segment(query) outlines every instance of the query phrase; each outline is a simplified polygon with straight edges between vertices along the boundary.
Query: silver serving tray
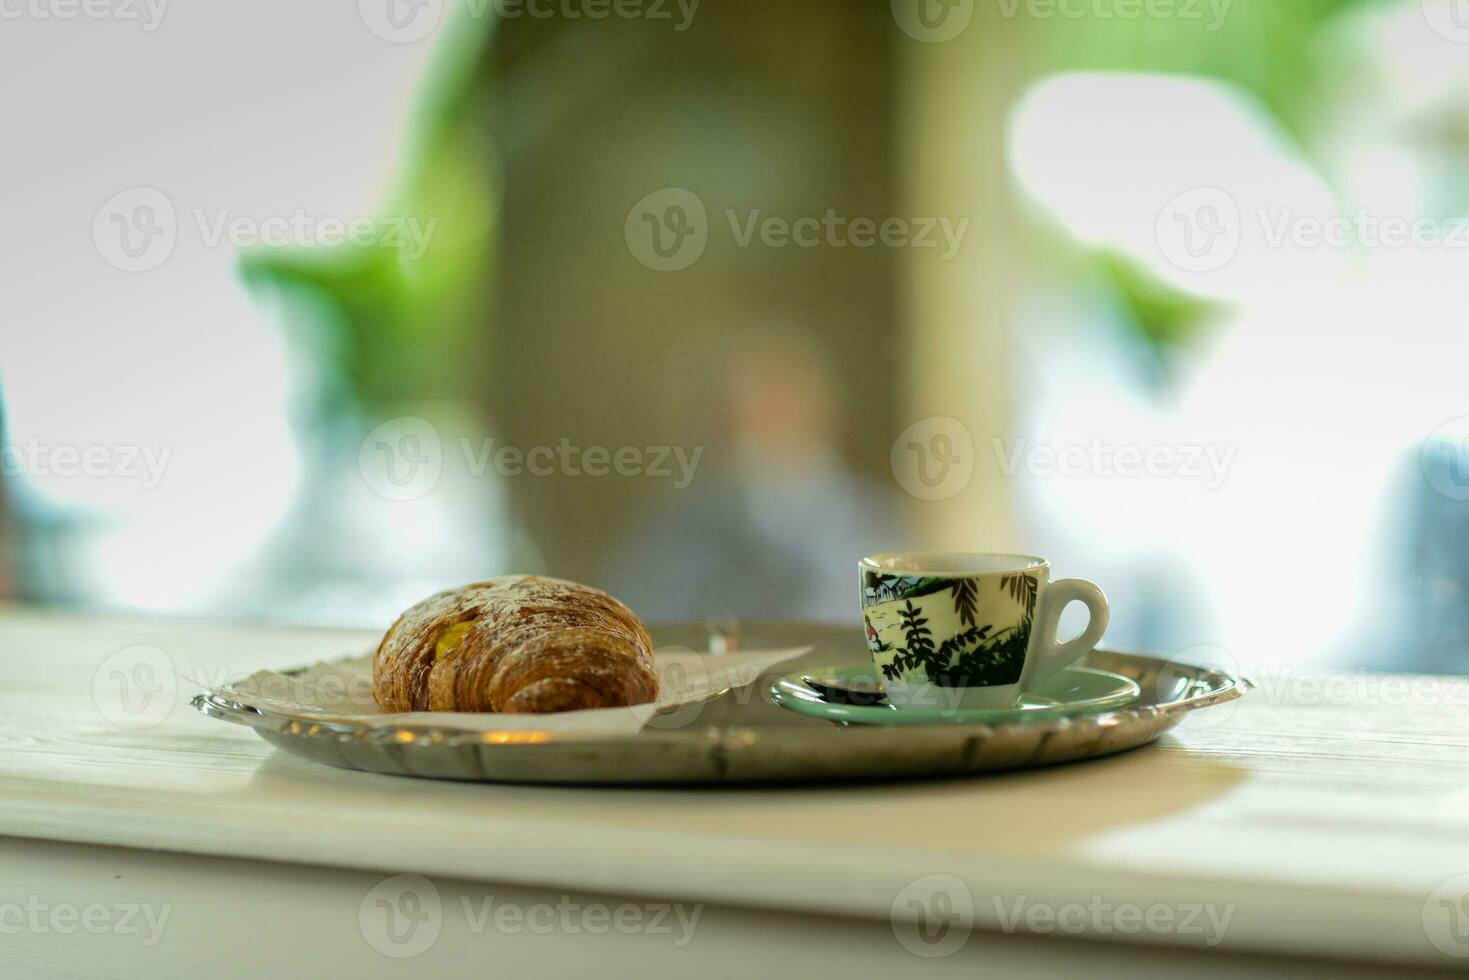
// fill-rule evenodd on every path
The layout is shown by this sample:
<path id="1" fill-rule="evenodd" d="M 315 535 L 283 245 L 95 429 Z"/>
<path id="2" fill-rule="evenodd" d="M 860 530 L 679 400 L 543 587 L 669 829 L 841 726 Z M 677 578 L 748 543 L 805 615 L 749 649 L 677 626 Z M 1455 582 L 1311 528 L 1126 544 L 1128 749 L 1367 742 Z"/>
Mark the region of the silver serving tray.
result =
<path id="1" fill-rule="evenodd" d="M 769 701 L 770 680 L 793 670 L 858 660 L 867 654 L 860 628 L 807 623 L 739 623 L 738 634 L 718 633 L 721 644 L 737 635 L 741 647 L 766 649 L 810 644 L 814 649 L 804 658 L 782 664 L 755 683 L 715 699 L 655 716 L 638 735 L 592 736 L 530 731 L 479 732 L 434 727 L 328 724 L 265 710 L 212 693 L 195 696 L 192 706 L 208 716 L 252 728 L 269 743 L 285 751 L 326 765 L 396 775 L 475 781 L 566 784 L 658 784 L 852 780 L 951 775 L 1033 767 L 1108 755 L 1148 744 L 1197 709 L 1239 698 L 1248 683 L 1230 674 L 1140 654 L 1096 650 L 1082 662 L 1132 678 L 1143 689 L 1141 699 L 1127 707 L 1084 717 L 993 726 L 961 725 L 894 727 L 844 725 L 796 714 Z M 708 648 L 712 638 L 702 625 L 671 625 L 651 629 L 656 644 Z"/>

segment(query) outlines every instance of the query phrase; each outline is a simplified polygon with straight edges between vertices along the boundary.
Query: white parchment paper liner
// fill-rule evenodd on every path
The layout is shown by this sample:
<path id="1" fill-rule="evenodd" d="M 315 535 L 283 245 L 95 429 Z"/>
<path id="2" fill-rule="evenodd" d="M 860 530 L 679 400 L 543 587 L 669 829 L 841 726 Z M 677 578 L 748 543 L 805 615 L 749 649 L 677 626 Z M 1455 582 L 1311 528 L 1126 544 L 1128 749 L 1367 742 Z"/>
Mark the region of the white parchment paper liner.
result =
<path id="1" fill-rule="evenodd" d="M 261 671 L 210 692 L 253 707 L 310 721 L 379 725 L 390 727 L 407 725 L 471 731 L 543 731 L 588 734 L 636 734 L 655 714 L 706 700 L 724 690 L 748 686 L 772 667 L 810 652 L 811 646 L 774 650 L 740 651 L 718 656 L 672 647 L 654 651 L 660 682 L 660 696 L 655 703 L 619 708 L 607 708 L 544 714 L 516 714 L 437 712 L 384 713 L 372 699 L 372 655 L 315 664 L 298 672 Z"/>

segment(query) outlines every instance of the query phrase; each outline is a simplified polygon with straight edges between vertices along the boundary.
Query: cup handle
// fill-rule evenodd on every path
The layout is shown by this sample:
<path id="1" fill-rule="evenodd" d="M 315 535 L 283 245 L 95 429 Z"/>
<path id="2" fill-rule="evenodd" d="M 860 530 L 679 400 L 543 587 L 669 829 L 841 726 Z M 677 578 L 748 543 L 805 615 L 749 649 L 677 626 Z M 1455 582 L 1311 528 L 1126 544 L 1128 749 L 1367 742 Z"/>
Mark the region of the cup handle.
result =
<path id="1" fill-rule="evenodd" d="M 1103 636 L 1109 620 L 1109 606 L 1101 589 L 1089 581 L 1078 579 L 1065 579 L 1050 583 L 1042 592 L 1034 626 L 1034 652 L 1026 687 L 1033 687 L 1067 667 L 1094 648 Z M 1059 645 L 1056 640 L 1061 612 L 1073 601 L 1080 601 L 1088 607 L 1089 620 L 1085 629 L 1076 637 Z"/>

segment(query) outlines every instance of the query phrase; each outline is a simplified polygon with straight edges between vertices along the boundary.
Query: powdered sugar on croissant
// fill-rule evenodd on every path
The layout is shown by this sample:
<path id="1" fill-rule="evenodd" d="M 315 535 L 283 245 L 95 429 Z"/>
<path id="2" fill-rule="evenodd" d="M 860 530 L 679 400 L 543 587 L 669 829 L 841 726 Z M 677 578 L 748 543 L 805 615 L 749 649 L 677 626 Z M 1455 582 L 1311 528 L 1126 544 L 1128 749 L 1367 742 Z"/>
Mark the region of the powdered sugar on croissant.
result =
<path id="1" fill-rule="evenodd" d="M 600 590 L 562 580 L 533 576 L 504 576 L 438 593 L 409 608 L 387 632 L 373 659 L 373 694 L 384 711 L 447 711 L 539 713 L 646 703 L 657 699 L 658 687 L 650 637 L 636 616 L 618 601 Z"/>

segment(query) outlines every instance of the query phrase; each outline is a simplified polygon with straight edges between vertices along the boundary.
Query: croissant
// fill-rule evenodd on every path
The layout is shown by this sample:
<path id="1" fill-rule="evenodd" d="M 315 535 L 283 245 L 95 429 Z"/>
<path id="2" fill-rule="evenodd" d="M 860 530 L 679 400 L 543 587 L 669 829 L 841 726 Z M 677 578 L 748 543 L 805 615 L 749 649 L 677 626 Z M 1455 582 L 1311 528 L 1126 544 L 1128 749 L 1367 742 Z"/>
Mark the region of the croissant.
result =
<path id="1" fill-rule="evenodd" d="M 657 699 L 658 682 L 650 637 L 638 618 L 616 599 L 594 588 L 556 579 L 532 576 L 503 576 L 437 593 L 406 610 L 386 633 L 373 658 L 373 696 L 383 711 L 440 711 L 542 713 L 646 703 Z"/>

